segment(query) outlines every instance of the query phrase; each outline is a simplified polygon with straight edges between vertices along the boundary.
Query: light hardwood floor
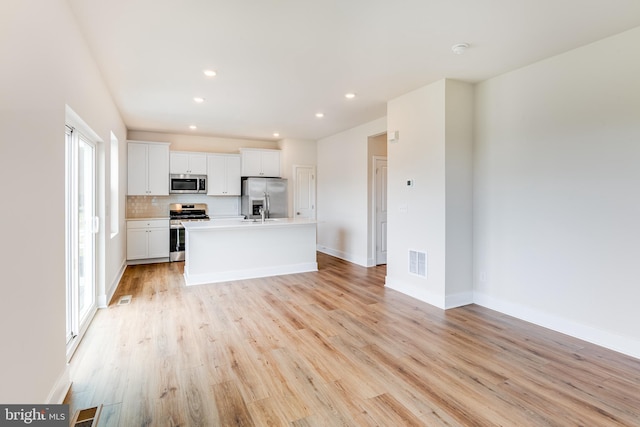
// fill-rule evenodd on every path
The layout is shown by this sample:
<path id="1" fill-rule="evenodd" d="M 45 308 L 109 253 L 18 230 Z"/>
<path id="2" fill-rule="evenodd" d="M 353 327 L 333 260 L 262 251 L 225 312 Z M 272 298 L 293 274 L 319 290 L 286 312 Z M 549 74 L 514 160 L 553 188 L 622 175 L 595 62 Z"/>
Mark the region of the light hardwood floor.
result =
<path id="1" fill-rule="evenodd" d="M 99 311 L 71 363 L 72 388 L 67 398 L 72 415 L 76 409 L 105 404 L 100 426 L 587 426 L 640 426 L 640 361 L 475 305 L 445 312 L 383 287 L 386 267 L 364 268 L 318 253 L 319 272 L 185 288 L 182 276 L 183 263 L 128 266 L 111 307 Z M 120 295 L 134 295 L 130 305 L 116 306 Z"/>

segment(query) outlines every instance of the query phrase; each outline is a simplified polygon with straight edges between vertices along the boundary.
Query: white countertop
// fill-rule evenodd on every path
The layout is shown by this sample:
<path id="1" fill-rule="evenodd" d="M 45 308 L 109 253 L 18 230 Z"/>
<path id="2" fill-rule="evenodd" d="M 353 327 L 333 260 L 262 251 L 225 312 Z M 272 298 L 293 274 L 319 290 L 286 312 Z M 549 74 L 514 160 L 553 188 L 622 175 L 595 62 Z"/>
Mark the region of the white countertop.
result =
<path id="1" fill-rule="evenodd" d="M 171 218 L 167 217 L 129 217 L 125 219 L 128 221 L 140 221 L 159 220 L 168 220 Z"/>
<path id="2" fill-rule="evenodd" d="M 186 221 L 182 223 L 187 231 L 237 228 L 243 228 L 282 227 L 298 226 L 316 224 L 316 219 L 277 218 L 272 219 L 266 219 L 263 224 L 259 218 L 257 221 L 250 220 L 228 219 L 213 219 L 209 221 Z"/>

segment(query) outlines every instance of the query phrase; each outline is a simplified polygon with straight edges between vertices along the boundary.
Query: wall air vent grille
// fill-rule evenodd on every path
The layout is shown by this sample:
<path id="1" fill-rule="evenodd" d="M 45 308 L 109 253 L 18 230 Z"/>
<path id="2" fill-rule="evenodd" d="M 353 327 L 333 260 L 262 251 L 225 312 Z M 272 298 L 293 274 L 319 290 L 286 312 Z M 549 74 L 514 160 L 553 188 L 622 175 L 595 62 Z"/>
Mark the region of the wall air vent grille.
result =
<path id="1" fill-rule="evenodd" d="M 427 273 L 427 262 L 426 253 L 417 251 L 409 250 L 409 272 L 418 276 L 426 277 Z"/>

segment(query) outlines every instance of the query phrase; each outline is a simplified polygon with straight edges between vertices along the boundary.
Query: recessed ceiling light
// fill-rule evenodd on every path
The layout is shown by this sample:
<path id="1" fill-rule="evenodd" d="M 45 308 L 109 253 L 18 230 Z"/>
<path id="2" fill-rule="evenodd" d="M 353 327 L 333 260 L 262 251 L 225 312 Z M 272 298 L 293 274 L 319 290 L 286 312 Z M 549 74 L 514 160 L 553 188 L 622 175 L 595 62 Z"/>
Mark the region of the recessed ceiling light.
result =
<path id="1" fill-rule="evenodd" d="M 207 69 L 205 70 L 203 70 L 204 75 L 208 77 L 213 77 L 217 75 L 216 71 L 215 70 Z"/>
<path id="2" fill-rule="evenodd" d="M 205 100 L 205 98 L 201 97 L 195 97 L 193 98 L 194 102 L 199 103 L 203 103 Z"/>
<path id="3" fill-rule="evenodd" d="M 354 93 L 346 93 L 344 98 L 351 99 L 355 98 L 356 94 Z"/>
<path id="4" fill-rule="evenodd" d="M 274 137 L 278 137 L 281 135 L 277 132 L 274 132 L 273 135 Z"/>
<path id="5" fill-rule="evenodd" d="M 198 129 L 196 128 L 198 127 L 194 125 L 190 125 L 189 128 L 189 129 L 194 130 Z"/>
<path id="6" fill-rule="evenodd" d="M 319 112 L 314 115 L 318 118 L 323 118 L 324 116 L 325 115 L 321 112 Z"/>
<path id="7" fill-rule="evenodd" d="M 469 48 L 469 44 L 467 43 L 460 43 L 452 46 L 452 48 L 451 48 L 454 53 L 460 55 L 464 53 Z"/>

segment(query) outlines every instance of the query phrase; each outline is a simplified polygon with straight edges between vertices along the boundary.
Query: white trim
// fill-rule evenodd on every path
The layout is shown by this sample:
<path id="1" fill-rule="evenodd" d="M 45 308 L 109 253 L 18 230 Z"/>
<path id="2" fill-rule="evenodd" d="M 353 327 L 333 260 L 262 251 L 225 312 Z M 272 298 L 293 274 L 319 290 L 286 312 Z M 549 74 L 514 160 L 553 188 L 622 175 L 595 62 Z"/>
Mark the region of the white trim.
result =
<path id="1" fill-rule="evenodd" d="M 69 105 L 65 105 L 65 123 L 70 126 L 77 129 L 87 137 L 91 139 L 96 145 L 104 142 L 100 136 L 72 109 Z"/>
<path id="2" fill-rule="evenodd" d="M 385 287 L 392 289 L 441 309 L 446 309 L 442 295 L 436 294 L 424 288 L 419 288 L 414 285 L 398 282 L 386 275 L 385 282 Z"/>
<path id="3" fill-rule="evenodd" d="M 46 399 L 46 404 L 62 404 L 72 384 L 70 379 L 69 366 L 70 365 L 66 364 L 62 372 L 54 384 Z"/>
<path id="4" fill-rule="evenodd" d="M 473 304 L 474 300 L 474 292 L 462 292 L 457 294 L 445 295 L 445 309 L 450 309 L 459 307 L 471 304 Z"/>
<path id="5" fill-rule="evenodd" d="M 135 259 L 127 260 L 126 263 L 128 265 L 135 265 L 146 264 L 161 263 L 170 262 L 170 258 L 168 257 L 164 257 L 160 258 L 155 258 Z"/>
<path id="6" fill-rule="evenodd" d="M 215 273 L 209 273 L 192 275 L 188 275 L 186 269 L 184 274 L 185 282 L 187 286 L 208 284 L 224 282 L 282 275 L 318 271 L 316 262 L 305 263 L 262 268 L 248 269 Z"/>
<path id="7" fill-rule="evenodd" d="M 492 297 L 480 292 L 465 292 L 446 296 L 444 307 L 441 303 L 442 297 L 411 285 L 395 282 L 387 276 L 385 286 L 421 301 L 442 309 L 451 309 L 473 303 L 515 318 L 561 333 L 635 358 L 640 359 L 640 341 L 635 339 L 606 331 L 518 304 Z"/>
<path id="8" fill-rule="evenodd" d="M 75 337 L 74 336 L 67 346 L 66 354 L 67 356 L 67 362 L 69 362 L 73 356 L 73 355 L 76 350 L 89 327 L 95 316 L 98 310 L 97 305 L 94 305 L 85 318 L 87 319 L 83 324 Z"/>
<path id="9" fill-rule="evenodd" d="M 482 306 L 549 329 L 572 336 L 579 339 L 640 359 L 640 341 L 579 323 L 547 313 L 532 309 L 522 305 L 499 299 L 492 297 L 480 292 L 474 292 L 474 303 Z"/>
<path id="10" fill-rule="evenodd" d="M 371 260 L 367 258 L 357 257 L 351 255 L 345 252 L 340 251 L 321 245 L 317 245 L 316 250 L 319 252 L 327 254 L 361 266 L 368 267 L 373 266 L 370 264 Z"/>
<path id="11" fill-rule="evenodd" d="M 118 273 L 107 291 L 105 295 L 100 295 L 98 299 L 98 308 L 107 308 L 116 291 L 120 281 L 122 278 L 124 273 L 127 266 L 126 259 L 121 265 Z"/>
<path id="12" fill-rule="evenodd" d="M 378 261 L 377 256 L 377 246 L 379 237 L 377 231 L 377 161 L 384 161 L 388 163 L 388 156 L 372 156 L 372 172 L 371 177 L 372 181 L 371 186 L 372 191 L 371 198 L 371 204 L 370 208 L 371 212 L 372 223 L 370 226 L 371 240 L 372 261 L 367 266 L 376 266 Z"/>

